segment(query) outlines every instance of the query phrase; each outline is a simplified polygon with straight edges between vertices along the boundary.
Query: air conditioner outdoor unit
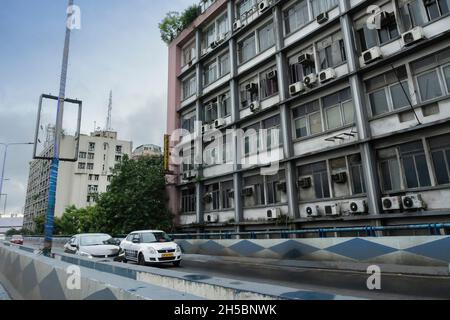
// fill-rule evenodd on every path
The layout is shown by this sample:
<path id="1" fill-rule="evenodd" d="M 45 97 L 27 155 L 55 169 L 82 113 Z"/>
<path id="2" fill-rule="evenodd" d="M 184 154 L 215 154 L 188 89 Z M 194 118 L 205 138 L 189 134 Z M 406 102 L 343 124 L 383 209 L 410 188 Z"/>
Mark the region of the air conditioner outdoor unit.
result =
<path id="1" fill-rule="evenodd" d="M 313 87 L 317 82 L 317 75 L 313 73 L 304 77 L 303 82 L 305 86 L 309 87 Z"/>
<path id="2" fill-rule="evenodd" d="M 422 27 L 416 27 L 402 34 L 402 36 L 403 42 L 405 47 L 412 45 L 417 42 L 425 38 L 424 32 Z"/>
<path id="3" fill-rule="evenodd" d="M 318 207 L 317 205 L 308 205 L 305 210 L 308 217 L 318 217 L 320 216 L 319 212 Z"/>
<path id="4" fill-rule="evenodd" d="M 336 78 L 336 74 L 334 69 L 333 68 L 329 68 L 323 71 L 319 74 L 319 79 L 321 83 L 324 83 L 331 80 Z"/>
<path id="5" fill-rule="evenodd" d="M 311 54 L 305 53 L 303 54 L 301 54 L 298 58 L 298 63 L 302 64 L 303 65 L 309 65 L 313 63 L 314 62 L 312 58 Z"/>
<path id="6" fill-rule="evenodd" d="M 274 71 L 270 71 L 267 75 L 267 79 L 269 80 L 274 79 L 276 79 L 277 75 L 277 71 L 276 70 L 272 70 Z"/>
<path id="7" fill-rule="evenodd" d="M 355 200 L 350 203 L 350 212 L 354 214 L 363 213 L 367 213 L 367 205 L 365 200 Z"/>
<path id="8" fill-rule="evenodd" d="M 242 189 L 242 195 L 245 197 L 250 197 L 252 196 L 254 191 L 253 188 L 254 187 L 247 187 Z"/>
<path id="9" fill-rule="evenodd" d="M 236 20 L 233 24 L 233 31 L 236 31 L 243 27 L 245 25 L 240 21 L 242 20 Z"/>
<path id="10" fill-rule="evenodd" d="M 281 214 L 281 210 L 278 208 L 270 208 L 272 209 L 268 209 L 266 213 L 267 217 L 267 219 L 275 219 L 279 218 Z"/>
<path id="11" fill-rule="evenodd" d="M 419 209 L 423 209 L 425 208 L 425 204 L 420 194 L 412 194 L 404 196 L 403 195 L 402 200 L 403 208 L 407 210 Z"/>
<path id="12" fill-rule="evenodd" d="M 297 82 L 289 86 L 289 91 L 290 95 L 294 95 L 299 94 L 303 92 L 305 92 L 306 88 L 304 84 L 301 82 Z"/>
<path id="13" fill-rule="evenodd" d="M 277 186 L 277 190 L 282 192 L 285 193 L 286 193 L 287 189 L 287 187 L 286 182 L 282 181 L 278 183 Z"/>
<path id="14" fill-rule="evenodd" d="M 382 200 L 382 206 L 384 211 L 399 210 L 400 210 L 402 206 L 401 205 L 402 201 L 401 197 L 397 196 L 392 196 L 394 197 L 383 197 Z"/>
<path id="15" fill-rule="evenodd" d="M 255 83 L 248 83 L 245 87 L 246 91 L 250 92 L 254 92 L 258 91 L 258 85 Z"/>
<path id="16" fill-rule="evenodd" d="M 268 0 L 263 0 L 258 4 L 258 9 L 260 14 L 261 13 L 265 11 L 265 10 L 269 8 L 270 5 Z"/>
<path id="17" fill-rule="evenodd" d="M 219 218 L 217 214 L 207 214 L 206 217 L 206 222 L 209 223 L 215 223 L 219 221 Z"/>
<path id="18" fill-rule="evenodd" d="M 317 23 L 322 24 L 328 21 L 329 17 L 327 12 L 322 12 L 324 13 L 319 14 L 316 18 Z"/>
<path id="19" fill-rule="evenodd" d="M 376 46 L 362 53 L 362 62 L 365 64 L 369 64 L 377 60 L 382 58 L 382 55 L 380 47 Z"/>
<path id="20" fill-rule="evenodd" d="M 341 213 L 341 208 L 339 204 L 332 204 L 330 205 L 325 205 L 324 207 L 324 211 L 326 216 L 339 216 Z"/>
<path id="21" fill-rule="evenodd" d="M 259 102 L 257 101 L 253 101 L 250 105 L 250 111 L 253 113 L 255 113 L 261 110 L 261 107 Z"/>
<path id="22" fill-rule="evenodd" d="M 226 125 L 226 123 L 225 119 L 221 118 L 217 119 L 216 119 L 214 123 L 214 127 L 217 129 L 222 127 Z"/>
<path id="23" fill-rule="evenodd" d="M 312 184 L 312 180 L 311 177 L 303 177 L 305 178 L 300 178 L 299 181 L 299 187 L 303 189 L 305 189 L 310 188 Z"/>
<path id="24" fill-rule="evenodd" d="M 332 181 L 336 183 L 342 184 L 346 182 L 347 182 L 347 173 L 345 172 L 340 172 L 336 174 L 333 174 L 332 177 Z"/>

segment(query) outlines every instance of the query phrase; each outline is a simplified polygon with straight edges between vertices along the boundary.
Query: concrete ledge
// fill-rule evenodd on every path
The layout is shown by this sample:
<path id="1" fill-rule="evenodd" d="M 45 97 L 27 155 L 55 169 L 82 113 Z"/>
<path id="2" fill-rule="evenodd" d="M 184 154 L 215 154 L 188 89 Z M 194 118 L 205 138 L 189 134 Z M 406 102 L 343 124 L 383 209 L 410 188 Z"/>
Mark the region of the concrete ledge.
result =
<path id="1" fill-rule="evenodd" d="M 0 280 L 13 299 L 46 300 L 197 300 L 202 298 L 197 296 L 122 277 L 88 268 L 80 267 L 80 289 L 69 289 L 67 284 L 71 282 L 71 276 L 73 272 L 68 268 L 74 265 L 46 257 L 36 255 L 16 247 L 9 247 L 0 245 Z"/>

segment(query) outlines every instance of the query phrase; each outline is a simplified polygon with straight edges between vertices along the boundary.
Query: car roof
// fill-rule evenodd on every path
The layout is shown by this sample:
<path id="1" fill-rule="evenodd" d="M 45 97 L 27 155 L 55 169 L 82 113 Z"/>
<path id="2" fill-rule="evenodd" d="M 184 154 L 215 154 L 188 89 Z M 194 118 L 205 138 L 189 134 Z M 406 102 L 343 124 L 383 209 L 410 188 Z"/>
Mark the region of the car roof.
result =
<path id="1" fill-rule="evenodd" d="M 110 236 L 109 234 L 101 233 L 86 233 L 82 234 L 77 234 L 72 237 L 90 236 Z"/>
<path id="2" fill-rule="evenodd" d="M 150 233 L 161 232 L 165 232 L 161 230 L 141 230 L 137 231 L 134 231 L 129 234 L 138 233 Z"/>

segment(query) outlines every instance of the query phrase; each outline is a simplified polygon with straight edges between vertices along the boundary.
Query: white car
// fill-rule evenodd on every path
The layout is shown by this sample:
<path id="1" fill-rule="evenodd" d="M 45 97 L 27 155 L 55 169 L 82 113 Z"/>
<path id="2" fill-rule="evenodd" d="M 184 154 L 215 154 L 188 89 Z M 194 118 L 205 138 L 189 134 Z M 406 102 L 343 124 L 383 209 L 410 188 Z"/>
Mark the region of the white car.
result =
<path id="1" fill-rule="evenodd" d="M 131 233 L 121 242 L 120 246 L 125 255 L 124 263 L 128 260 L 136 262 L 141 265 L 145 265 L 148 263 L 156 264 L 167 263 L 171 263 L 175 266 L 179 266 L 181 262 L 182 256 L 181 248 L 169 237 L 167 236 L 165 232 L 158 230 L 147 230 L 145 231 L 136 231 Z"/>
<path id="2" fill-rule="evenodd" d="M 5 241 L 6 239 L 6 235 L 4 234 L 0 234 L 0 241 Z"/>

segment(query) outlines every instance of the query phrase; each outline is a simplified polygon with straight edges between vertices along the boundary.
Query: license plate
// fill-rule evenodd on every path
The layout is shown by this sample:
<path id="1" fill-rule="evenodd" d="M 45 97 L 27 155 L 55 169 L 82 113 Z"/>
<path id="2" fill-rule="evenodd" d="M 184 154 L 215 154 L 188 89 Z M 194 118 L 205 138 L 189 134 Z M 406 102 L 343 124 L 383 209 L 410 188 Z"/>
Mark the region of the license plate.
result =
<path id="1" fill-rule="evenodd" d="M 172 253 L 163 253 L 162 256 L 164 258 L 168 257 L 172 257 L 175 255 Z"/>

